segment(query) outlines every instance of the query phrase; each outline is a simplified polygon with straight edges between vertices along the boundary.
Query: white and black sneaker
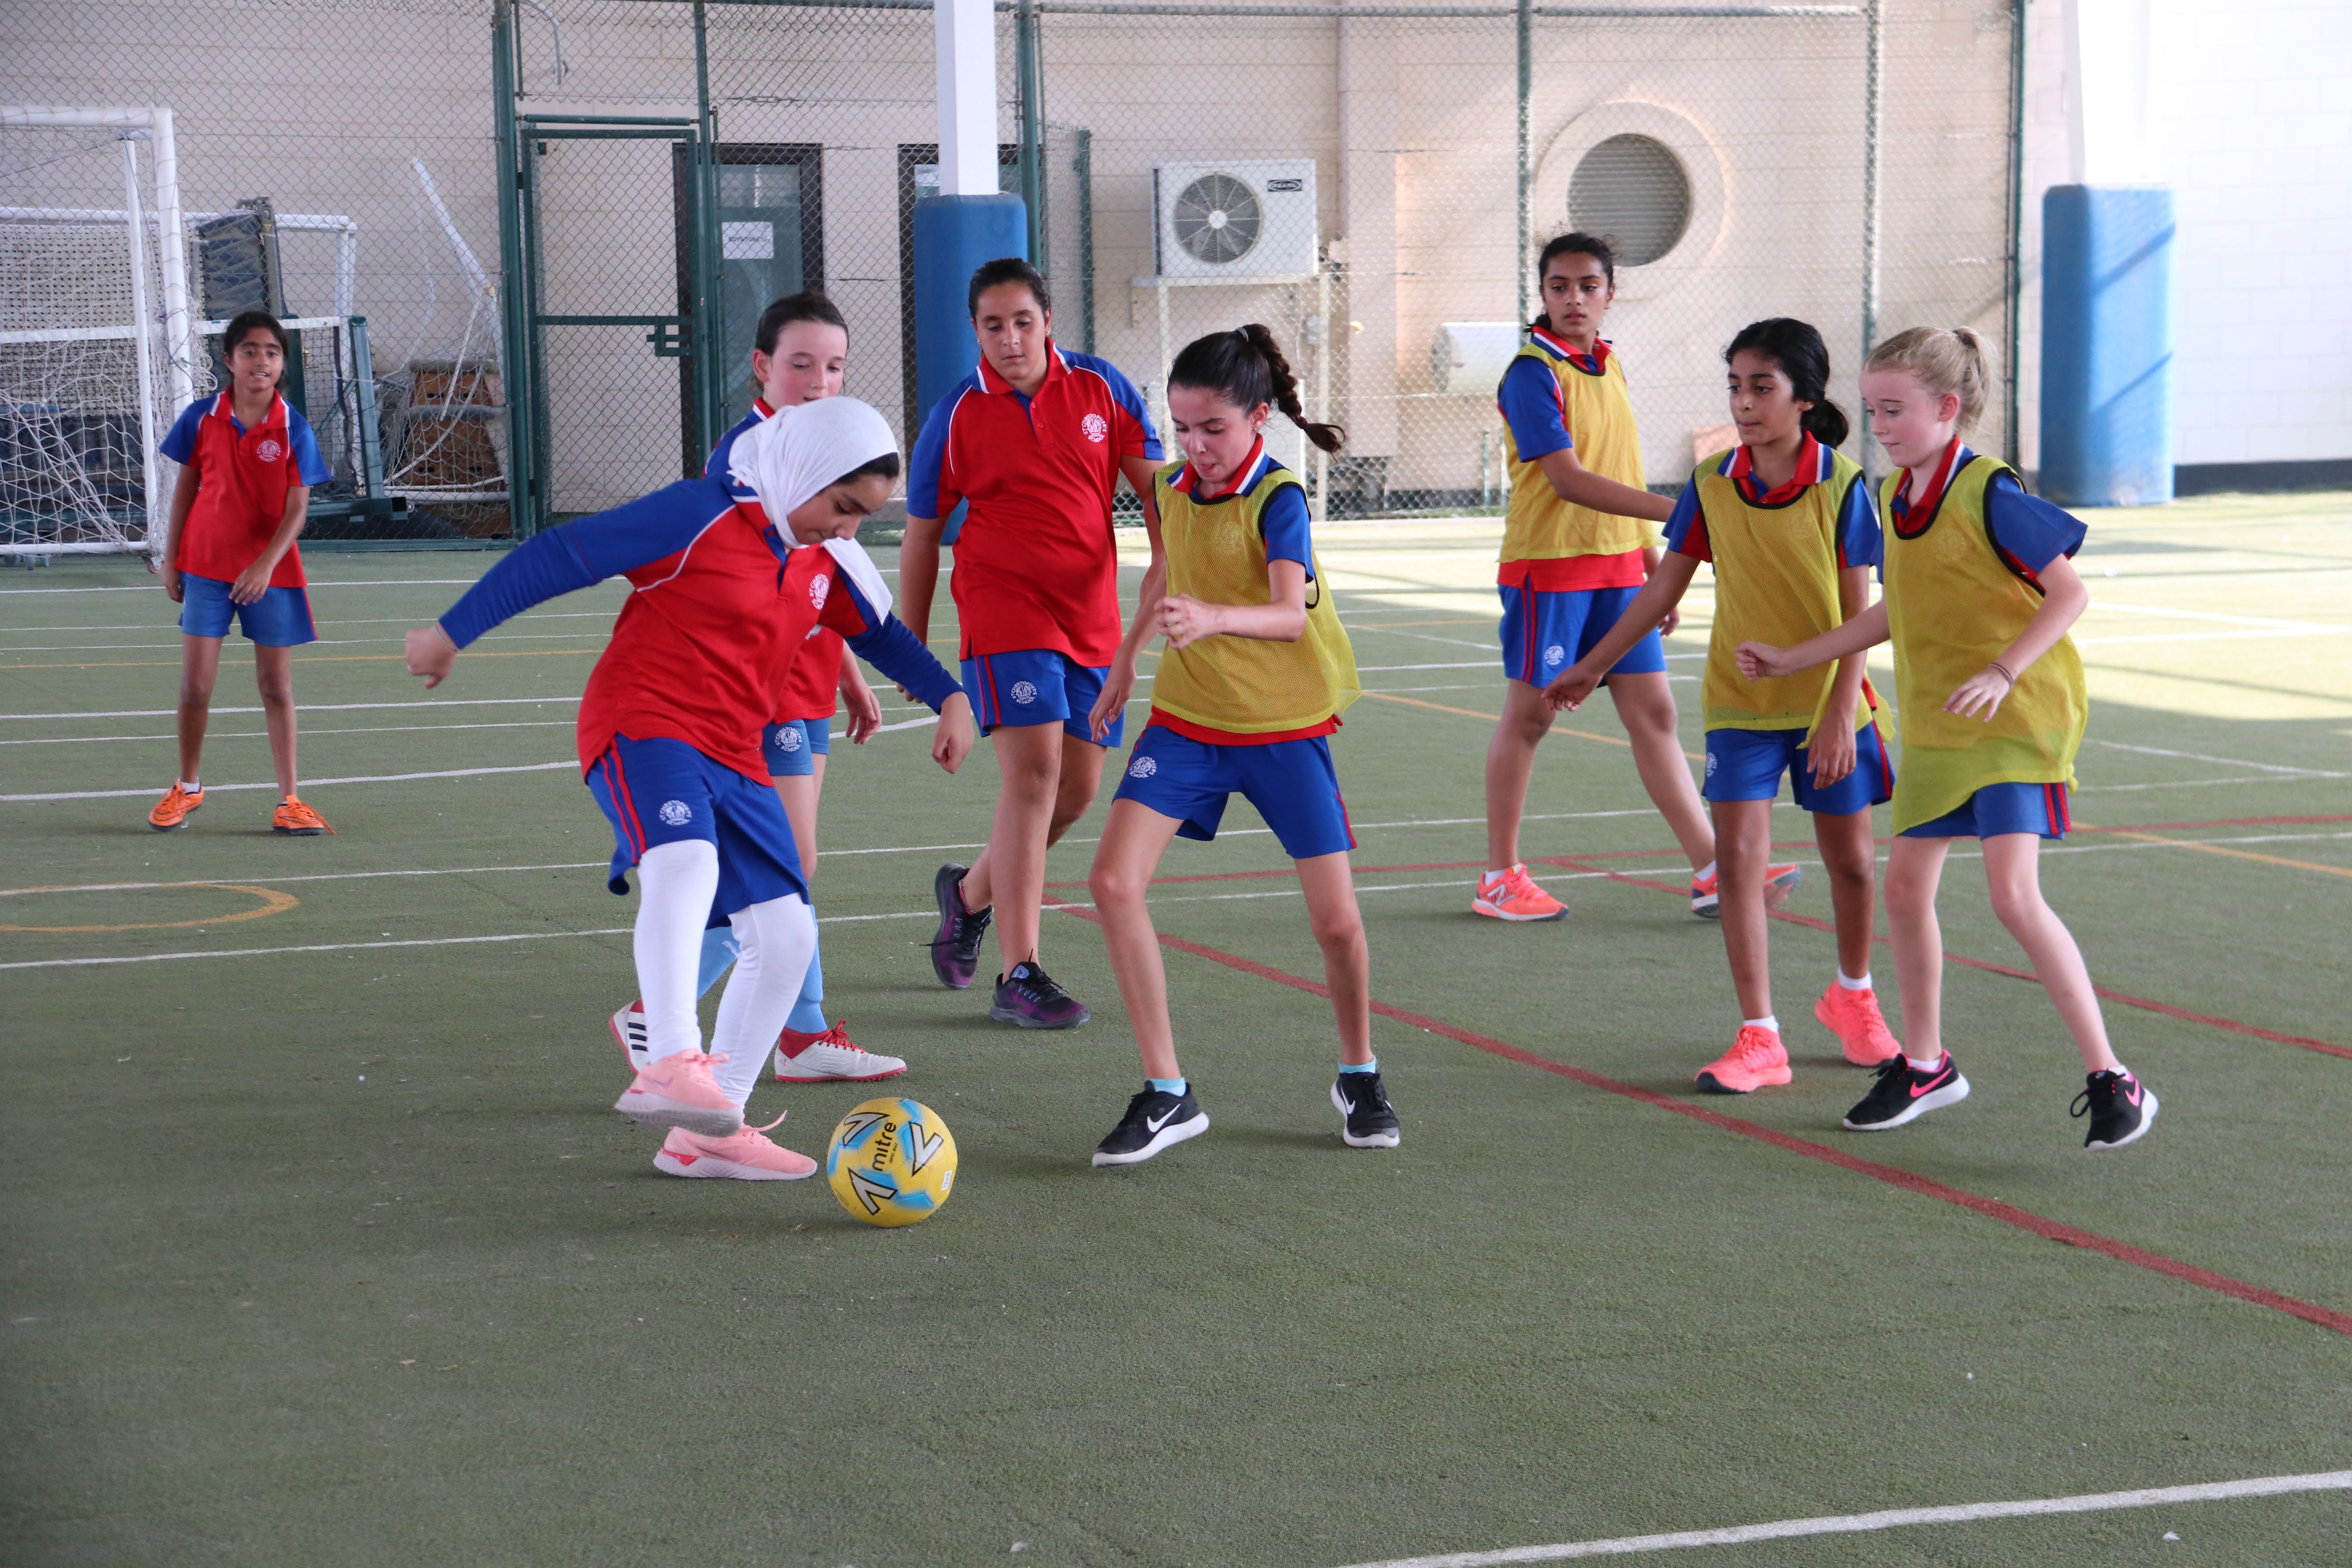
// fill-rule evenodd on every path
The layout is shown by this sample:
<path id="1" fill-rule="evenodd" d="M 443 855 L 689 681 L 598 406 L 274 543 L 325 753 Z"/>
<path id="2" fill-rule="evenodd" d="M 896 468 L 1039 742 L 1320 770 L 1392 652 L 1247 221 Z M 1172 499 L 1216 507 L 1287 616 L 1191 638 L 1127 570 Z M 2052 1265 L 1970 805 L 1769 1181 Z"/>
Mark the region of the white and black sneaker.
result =
<path id="1" fill-rule="evenodd" d="M 1400 1122 L 1390 1102 L 1378 1071 L 1364 1073 L 1342 1073 L 1338 1076 L 1330 1091 L 1331 1103 L 1343 1116 L 1342 1138 L 1349 1146 L 1356 1148 L 1396 1148 L 1401 1141 Z"/>
<path id="2" fill-rule="evenodd" d="M 1971 1089 L 1951 1054 L 1946 1050 L 1933 1068 L 1921 1070 L 1899 1054 L 1878 1068 L 1873 1089 L 1843 1117 L 1843 1124 L 1847 1130 L 1872 1131 L 1896 1128 L 1927 1112 L 1958 1103 L 1968 1097 Z"/>
<path id="3" fill-rule="evenodd" d="M 2142 1137 L 2158 1117 L 2158 1099 L 2126 1070 L 2097 1072 L 2088 1075 L 2085 1089 L 2076 1097 L 2069 1114 L 2090 1119 L 2084 1147 L 2092 1152 L 2119 1148 Z"/>
<path id="4" fill-rule="evenodd" d="M 1129 1164 L 1148 1160 L 1164 1150 L 1206 1131 L 1211 1121 L 1201 1108 L 1189 1085 L 1181 1095 L 1171 1094 L 1148 1087 L 1132 1097 L 1121 1121 L 1096 1149 L 1091 1163 L 1097 1167 Z"/>

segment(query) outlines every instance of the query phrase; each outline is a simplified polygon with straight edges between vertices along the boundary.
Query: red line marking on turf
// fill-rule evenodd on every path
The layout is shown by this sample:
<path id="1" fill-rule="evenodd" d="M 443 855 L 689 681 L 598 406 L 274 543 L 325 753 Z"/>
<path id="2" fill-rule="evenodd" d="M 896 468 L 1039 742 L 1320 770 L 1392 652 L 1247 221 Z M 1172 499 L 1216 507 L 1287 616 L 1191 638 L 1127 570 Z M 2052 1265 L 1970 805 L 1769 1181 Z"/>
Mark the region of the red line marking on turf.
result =
<path id="1" fill-rule="evenodd" d="M 2095 992 L 2105 999 L 2168 1017 L 2352 1060 L 2352 1048 L 2311 1037 L 2289 1034 L 2216 1016 L 2206 1015 L 2120 991 L 2094 982 Z M 1683 896 L 1683 890 L 1672 885 L 1591 866 L 1580 866 L 1577 862 L 1595 857 L 1543 857 L 1540 863 L 1596 872 L 1614 881 Z M 1948 952 L 1945 958 L 1948 963 L 2039 984 L 2039 978 L 2031 972 Z M 1780 910 L 1768 910 L 1772 919 L 1833 934 L 1832 923 Z M 1888 937 L 1873 934 L 1874 946 L 1891 947 Z"/>
<path id="2" fill-rule="evenodd" d="M 1861 1158 L 1812 1141 L 1743 1121 L 1663 1094 L 1547 1058 L 1439 1020 L 1374 1000 L 1370 1008 L 1376 1015 L 1570 1080 L 1885 1183 L 1904 1191 L 1945 1202 L 2040 1237 L 2290 1315 L 2351 1337 L 2352 1316 L 2081 1228 L 1895 1167 Z M 1328 989 L 1323 984 L 1215 948 L 1161 932 L 1161 945 L 1328 1000 Z M 1095 910 L 1066 905 L 1048 905 L 1094 923 L 1101 923 Z"/>

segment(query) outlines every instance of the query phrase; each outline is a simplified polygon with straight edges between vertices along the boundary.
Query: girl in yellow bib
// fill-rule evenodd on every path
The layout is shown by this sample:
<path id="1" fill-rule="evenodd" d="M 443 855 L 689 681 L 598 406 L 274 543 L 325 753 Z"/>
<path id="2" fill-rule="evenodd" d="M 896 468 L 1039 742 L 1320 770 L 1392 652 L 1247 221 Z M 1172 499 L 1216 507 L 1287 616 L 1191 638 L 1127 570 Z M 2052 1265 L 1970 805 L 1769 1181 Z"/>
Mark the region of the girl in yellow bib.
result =
<path id="1" fill-rule="evenodd" d="M 1172 837 L 1213 840 L 1232 795 L 1254 805 L 1293 858 L 1324 963 L 1340 1038 L 1340 1070 L 1330 1095 L 1350 1147 L 1395 1148 L 1401 1136 L 1370 1048 L 1368 952 L 1347 854 L 1355 846 L 1327 741 L 1359 692 L 1353 653 L 1317 567 L 1303 486 L 1265 451 L 1262 428 L 1276 406 L 1324 452 L 1339 449 L 1340 431 L 1305 419 L 1294 377 L 1270 332 L 1255 324 L 1194 341 L 1172 363 L 1167 390 L 1169 414 L 1185 458 L 1157 474 L 1154 553 L 1128 637 L 1131 646 L 1163 633 L 1168 646 L 1157 673 L 1148 724 L 1133 747 L 1088 881 L 1148 1079 L 1092 1158 L 1097 1166 L 1135 1163 L 1206 1131 L 1210 1121 L 1179 1066 L 1168 1007 L 1164 963 L 1144 895 Z M 1118 717 L 1106 695 L 1091 717 L 1098 736 Z"/>
<path id="2" fill-rule="evenodd" d="M 2080 949 L 2038 887 L 2039 843 L 2065 835 L 2068 795 L 2088 706 L 2081 659 L 2065 634 L 2087 605 L 2087 591 L 2070 561 L 2085 535 L 2081 522 L 2026 493 L 2012 468 L 1965 447 L 1959 437 L 1979 413 L 1990 380 L 1986 351 L 1970 330 L 1911 329 L 1877 346 L 1867 360 L 1861 389 L 1874 437 L 1900 468 L 1882 489 L 1887 526 L 1882 602 L 1834 631 L 1785 648 L 1752 640 L 1737 650 L 1742 671 L 1757 681 L 1778 679 L 1892 637 L 1903 748 L 1885 891 L 1908 1045 L 1843 1121 L 1853 1131 L 1882 1131 L 1967 1098 L 1969 1087 L 1940 1037 L 1942 946 L 1934 901 L 1951 838 L 1979 837 L 1995 913 L 2024 950 L 2078 1047 L 2088 1075 L 2074 1113 L 2090 1117 L 2085 1147 L 2105 1151 L 2136 1141 L 2153 1124 L 2158 1102 L 2115 1057 Z"/>
<path id="3" fill-rule="evenodd" d="M 1586 654 L 1620 618 L 1660 558 L 1655 525 L 1671 516 L 1671 503 L 1649 492 L 1622 360 L 1599 331 L 1614 296 L 1614 254 L 1600 237 L 1573 232 L 1548 242 L 1536 265 L 1545 312 L 1531 324 L 1497 391 L 1511 480 L 1497 583 L 1504 610 L 1499 629 L 1507 682 L 1502 714 L 1485 763 L 1489 867 L 1474 891 L 1474 912 L 1507 921 L 1559 921 L 1568 909 L 1529 878 L 1519 855 L 1519 830 L 1537 751 L 1554 721 L 1541 689 L 1564 668 Z M 1622 651 L 1603 673 L 1645 789 L 1690 858 L 1694 913 L 1712 916 L 1717 900 L 1715 840 L 1681 748 L 1661 637 L 1675 628 L 1672 615 Z M 1773 867 L 1779 898 L 1800 875 L 1794 866 Z"/>
<path id="4" fill-rule="evenodd" d="M 1705 795 L 1712 808 L 1719 854 L 1720 920 L 1743 1020 L 1730 1050 L 1696 1075 L 1701 1090 L 1739 1094 L 1792 1079 L 1770 995 L 1767 898 L 1772 811 L 1784 772 L 1791 775 L 1796 803 L 1811 815 L 1835 909 L 1839 972 L 1813 1008 L 1854 1066 L 1874 1068 L 1902 1054 L 1877 1005 L 1869 971 L 1876 877 L 1872 807 L 1889 799 L 1894 784 L 1860 651 L 1826 668 L 1754 684 L 1742 679 L 1733 650 L 1745 638 L 1799 643 L 1853 620 L 1869 602 L 1869 570 L 1881 561 L 1880 526 L 1860 467 L 1834 449 L 1848 436 L 1848 419 L 1826 396 L 1829 354 L 1816 328 L 1783 317 L 1750 324 L 1726 349 L 1730 411 L 1742 445 L 1700 462 L 1666 526 L 1666 553 L 1614 627 L 1545 690 L 1553 708 L 1578 707 L 1619 657 L 1675 610 L 1702 562 L 1713 563 L 1717 599 L 1703 690 L 1706 750 Z"/>

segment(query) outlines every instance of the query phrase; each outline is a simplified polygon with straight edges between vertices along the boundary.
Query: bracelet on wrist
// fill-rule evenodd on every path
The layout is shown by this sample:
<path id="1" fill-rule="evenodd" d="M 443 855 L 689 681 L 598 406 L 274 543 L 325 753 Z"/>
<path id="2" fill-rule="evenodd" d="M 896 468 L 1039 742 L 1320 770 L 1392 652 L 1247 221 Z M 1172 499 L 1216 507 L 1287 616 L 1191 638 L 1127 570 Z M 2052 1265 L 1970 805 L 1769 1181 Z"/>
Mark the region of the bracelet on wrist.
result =
<path id="1" fill-rule="evenodd" d="M 1999 672 L 2012 689 L 2017 683 L 2016 678 L 2007 666 L 1998 659 L 1989 661 L 1988 668 Z"/>

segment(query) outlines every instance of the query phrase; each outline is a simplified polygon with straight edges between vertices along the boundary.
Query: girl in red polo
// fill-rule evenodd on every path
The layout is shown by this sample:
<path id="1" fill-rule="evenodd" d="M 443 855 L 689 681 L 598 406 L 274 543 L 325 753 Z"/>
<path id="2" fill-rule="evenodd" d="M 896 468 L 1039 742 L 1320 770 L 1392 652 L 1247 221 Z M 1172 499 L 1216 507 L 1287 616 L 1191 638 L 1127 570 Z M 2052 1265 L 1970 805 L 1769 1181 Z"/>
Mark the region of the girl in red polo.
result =
<path id="1" fill-rule="evenodd" d="M 304 527 L 310 488 L 330 478 L 310 426 L 277 392 L 289 346 L 284 327 L 268 312 L 247 311 L 230 321 L 223 342 L 230 384 L 185 408 L 161 446 L 161 454 L 180 465 L 161 569 L 164 590 L 181 608 L 184 658 L 178 708 L 179 776 L 147 820 L 158 832 L 178 829 L 205 801 L 199 766 L 224 638 L 234 620 L 255 647 L 256 670 L 280 800 L 271 827 L 280 835 L 314 836 L 333 831 L 297 794 L 296 710 L 291 688 L 290 649 L 316 638 L 296 541 Z"/>

